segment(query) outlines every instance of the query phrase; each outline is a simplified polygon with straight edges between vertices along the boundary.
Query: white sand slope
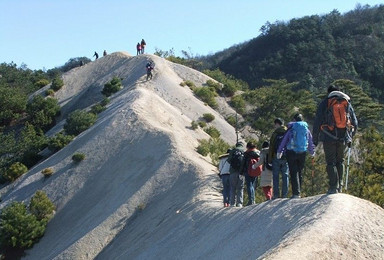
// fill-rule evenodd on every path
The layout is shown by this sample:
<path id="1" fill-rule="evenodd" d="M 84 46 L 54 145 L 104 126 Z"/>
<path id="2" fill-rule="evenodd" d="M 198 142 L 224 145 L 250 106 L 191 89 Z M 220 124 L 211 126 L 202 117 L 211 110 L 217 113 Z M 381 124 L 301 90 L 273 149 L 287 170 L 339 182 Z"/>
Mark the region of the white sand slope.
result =
<path id="1" fill-rule="evenodd" d="M 369 202 L 346 195 L 320 196 L 298 200 L 277 200 L 246 208 L 222 209 L 220 186 L 215 167 L 195 151 L 199 139 L 210 138 L 201 130 L 190 130 L 191 121 L 199 119 L 205 112 L 215 114 L 214 126 L 220 130 L 223 139 L 232 144 L 236 141 L 234 129 L 216 112 L 195 97 L 189 88 L 178 86 L 184 80 L 192 80 L 198 85 L 204 84 L 208 77 L 187 67 L 171 63 L 156 56 L 146 55 L 132 57 L 119 51 L 64 74 L 65 85 L 56 95 L 62 107 L 62 121 L 49 134 L 60 131 L 67 115 L 76 109 L 88 108 L 103 98 L 101 92 L 103 85 L 115 76 L 123 78 L 124 88 L 113 96 L 107 110 L 100 114 L 97 123 L 78 137 L 66 147 L 32 169 L 13 184 L 0 192 L 4 193 L 0 209 L 14 200 L 26 201 L 39 189 L 44 190 L 57 206 L 57 213 L 48 225 L 46 233 L 39 243 L 27 252 L 26 259 L 246 259 L 346 259 L 359 258 L 384 259 L 384 210 Z M 156 65 L 153 81 L 145 81 L 145 63 L 152 59 Z M 72 162 L 71 157 L 76 151 L 86 154 L 86 160 L 77 165 Z M 52 177 L 44 179 L 40 171 L 48 166 L 56 170 Z M 235 112 L 222 103 L 221 112 L 228 114 Z"/>

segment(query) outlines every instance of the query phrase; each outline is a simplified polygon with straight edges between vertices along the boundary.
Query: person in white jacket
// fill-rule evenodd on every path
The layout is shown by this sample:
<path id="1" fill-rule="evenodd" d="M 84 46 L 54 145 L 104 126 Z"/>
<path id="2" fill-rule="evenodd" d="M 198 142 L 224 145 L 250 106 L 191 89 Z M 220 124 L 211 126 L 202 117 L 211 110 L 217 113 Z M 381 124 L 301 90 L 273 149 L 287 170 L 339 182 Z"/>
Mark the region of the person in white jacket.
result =
<path id="1" fill-rule="evenodd" d="M 262 187 L 264 193 L 266 198 L 266 200 L 271 200 L 273 195 L 273 182 L 272 165 L 268 164 L 269 145 L 269 141 L 265 141 L 262 145 L 262 149 L 260 154 L 260 158 L 258 162 L 251 167 L 255 168 L 261 165 L 263 165 L 261 174 L 260 179 L 260 187 Z"/>
<path id="2" fill-rule="evenodd" d="M 230 165 L 228 161 L 227 162 L 228 156 L 230 154 L 227 153 L 220 156 L 219 157 L 220 161 L 219 162 L 219 175 L 222 181 L 223 187 L 223 199 L 224 207 L 229 207 L 230 203 Z"/>

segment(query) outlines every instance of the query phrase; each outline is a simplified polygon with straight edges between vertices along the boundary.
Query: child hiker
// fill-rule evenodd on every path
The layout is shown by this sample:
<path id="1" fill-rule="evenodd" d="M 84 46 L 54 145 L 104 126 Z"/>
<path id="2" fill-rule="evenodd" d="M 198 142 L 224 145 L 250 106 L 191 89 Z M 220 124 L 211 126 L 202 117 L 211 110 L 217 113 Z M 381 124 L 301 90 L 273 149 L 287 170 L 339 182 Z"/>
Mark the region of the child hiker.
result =
<path id="1" fill-rule="evenodd" d="M 253 169 L 263 164 L 260 179 L 260 187 L 262 187 L 264 193 L 266 198 L 266 200 L 271 200 L 273 195 L 272 191 L 273 191 L 272 187 L 273 179 L 272 169 L 272 165 L 268 163 L 269 149 L 269 143 L 268 141 L 264 141 L 260 155 L 260 159 L 259 160 L 256 164 L 252 165 Z"/>

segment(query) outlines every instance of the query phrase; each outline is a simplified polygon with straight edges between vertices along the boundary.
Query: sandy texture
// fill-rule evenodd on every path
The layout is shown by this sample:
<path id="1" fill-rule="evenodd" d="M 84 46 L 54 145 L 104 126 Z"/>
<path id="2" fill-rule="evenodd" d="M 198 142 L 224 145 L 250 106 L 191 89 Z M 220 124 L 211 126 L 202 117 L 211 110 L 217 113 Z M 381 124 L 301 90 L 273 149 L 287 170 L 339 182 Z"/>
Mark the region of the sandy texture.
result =
<path id="1" fill-rule="evenodd" d="M 62 107 L 61 122 L 48 133 L 51 135 L 60 131 L 67 115 L 76 109 L 86 109 L 102 99 L 101 91 L 104 84 L 116 76 L 123 79 L 124 89 L 112 96 L 107 110 L 101 113 L 95 125 L 75 138 L 68 146 L 33 168 L 13 184 L 2 189 L 3 197 L 0 208 L 15 200 L 28 201 L 38 188 L 44 190 L 57 206 L 57 213 L 48 225 L 46 233 L 39 243 L 27 252 L 26 259 L 249 259 L 354 259 L 359 258 L 384 259 L 384 210 L 369 202 L 346 195 L 319 196 L 297 200 L 276 200 L 245 208 L 222 209 L 219 181 L 215 169 L 210 162 L 195 151 L 199 139 L 210 138 L 203 130 L 191 130 L 191 121 L 199 119 L 205 113 L 213 113 L 216 118 L 212 124 L 221 131 L 222 138 L 233 145 L 236 139 L 234 129 L 215 111 L 196 98 L 190 89 L 179 85 L 183 80 L 193 80 L 197 86 L 204 84 L 208 77 L 194 70 L 151 55 L 130 56 L 126 53 L 118 52 L 101 58 L 82 67 L 74 69 L 64 75 L 64 86 L 56 95 Z M 145 65 L 149 59 L 155 62 L 154 78 L 150 81 L 145 81 Z M 86 160 L 77 165 L 72 162 L 71 157 L 76 151 L 86 154 Z M 45 179 L 40 171 L 51 166 L 55 171 L 52 177 Z M 220 105 L 221 114 L 235 113 L 223 101 Z"/>

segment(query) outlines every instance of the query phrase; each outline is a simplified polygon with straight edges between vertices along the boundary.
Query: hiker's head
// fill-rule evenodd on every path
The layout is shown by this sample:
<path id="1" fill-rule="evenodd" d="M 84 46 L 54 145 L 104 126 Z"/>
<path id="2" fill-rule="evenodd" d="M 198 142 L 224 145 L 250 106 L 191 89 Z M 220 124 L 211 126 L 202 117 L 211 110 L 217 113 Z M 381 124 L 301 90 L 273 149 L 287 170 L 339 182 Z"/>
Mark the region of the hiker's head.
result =
<path id="1" fill-rule="evenodd" d="M 269 142 L 268 141 L 264 141 L 262 145 L 262 148 L 268 148 L 269 146 Z"/>
<path id="2" fill-rule="evenodd" d="M 297 122 L 299 121 L 303 121 L 303 117 L 302 114 L 298 113 L 296 114 L 295 114 L 293 119 Z"/>
<path id="3" fill-rule="evenodd" d="M 256 148 L 256 145 L 252 142 L 248 142 L 246 146 L 247 149 L 252 149 Z"/>
<path id="4" fill-rule="evenodd" d="M 244 146 L 242 142 L 237 142 L 236 144 L 236 148 L 243 148 L 243 146 Z"/>
<path id="5" fill-rule="evenodd" d="M 276 118 L 274 121 L 274 123 L 275 127 L 279 127 L 283 125 L 284 125 L 284 123 L 283 119 L 279 118 Z"/>
<path id="6" fill-rule="evenodd" d="M 334 91 L 339 91 L 340 90 L 339 87 L 333 84 L 331 84 L 328 88 L 327 93 L 328 91 L 328 94 Z"/>

